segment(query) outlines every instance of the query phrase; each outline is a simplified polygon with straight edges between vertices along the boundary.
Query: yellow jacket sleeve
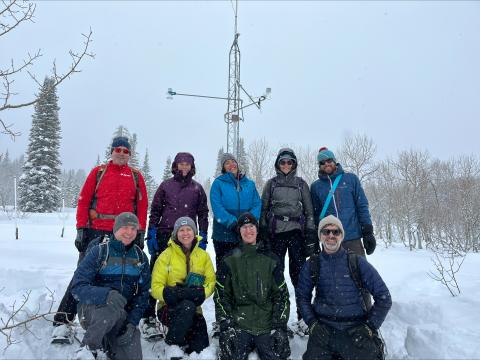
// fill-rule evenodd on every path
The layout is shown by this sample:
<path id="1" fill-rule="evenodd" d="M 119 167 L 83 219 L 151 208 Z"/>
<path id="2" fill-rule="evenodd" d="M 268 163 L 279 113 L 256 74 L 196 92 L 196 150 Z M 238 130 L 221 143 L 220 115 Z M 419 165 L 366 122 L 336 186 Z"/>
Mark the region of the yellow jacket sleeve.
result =
<path id="1" fill-rule="evenodd" d="M 167 248 L 157 259 L 154 266 L 152 273 L 151 292 L 151 296 L 159 301 L 164 302 L 163 296 L 163 292 L 164 288 L 167 284 L 168 272 L 170 265 L 171 251 Z"/>

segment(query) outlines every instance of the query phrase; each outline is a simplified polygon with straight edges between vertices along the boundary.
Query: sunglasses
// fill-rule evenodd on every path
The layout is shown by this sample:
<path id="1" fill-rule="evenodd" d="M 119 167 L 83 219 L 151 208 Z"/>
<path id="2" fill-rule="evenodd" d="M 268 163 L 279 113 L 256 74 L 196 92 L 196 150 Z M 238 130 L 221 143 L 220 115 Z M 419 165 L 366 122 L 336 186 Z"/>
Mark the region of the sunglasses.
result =
<path id="1" fill-rule="evenodd" d="M 319 164 L 321 165 L 325 165 L 327 163 L 332 163 L 335 161 L 332 159 L 325 159 L 327 160 L 320 161 Z"/>
<path id="2" fill-rule="evenodd" d="M 335 236 L 339 236 L 341 233 L 342 232 L 338 229 L 323 229 L 320 231 L 322 235 L 327 236 L 331 233 L 331 234 Z"/>
<path id="3" fill-rule="evenodd" d="M 114 148 L 114 152 L 117 153 L 121 153 L 123 152 L 124 154 L 128 154 L 131 152 L 128 149 L 119 147 L 115 147 L 117 148 Z"/>
<path id="4" fill-rule="evenodd" d="M 293 165 L 293 161 L 291 160 L 282 160 L 278 163 L 280 163 L 280 165 Z"/>

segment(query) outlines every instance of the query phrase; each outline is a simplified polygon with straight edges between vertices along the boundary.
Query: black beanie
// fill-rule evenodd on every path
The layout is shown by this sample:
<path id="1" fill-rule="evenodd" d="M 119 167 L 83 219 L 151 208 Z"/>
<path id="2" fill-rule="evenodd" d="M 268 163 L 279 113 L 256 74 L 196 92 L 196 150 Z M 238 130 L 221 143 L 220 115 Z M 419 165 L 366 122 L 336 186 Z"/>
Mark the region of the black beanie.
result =
<path id="1" fill-rule="evenodd" d="M 253 215 L 249 212 L 247 212 L 240 215 L 237 221 L 237 232 L 240 233 L 240 228 L 244 225 L 248 224 L 252 224 L 256 226 L 256 227 L 258 231 L 258 222 L 254 215 Z"/>
<path id="2" fill-rule="evenodd" d="M 130 150 L 131 146 L 127 137 L 121 136 L 117 136 L 119 137 L 115 137 L 112 141 L 111 148 L 111 152 L 113 152 L 114 148 L 122 146 Z"/>

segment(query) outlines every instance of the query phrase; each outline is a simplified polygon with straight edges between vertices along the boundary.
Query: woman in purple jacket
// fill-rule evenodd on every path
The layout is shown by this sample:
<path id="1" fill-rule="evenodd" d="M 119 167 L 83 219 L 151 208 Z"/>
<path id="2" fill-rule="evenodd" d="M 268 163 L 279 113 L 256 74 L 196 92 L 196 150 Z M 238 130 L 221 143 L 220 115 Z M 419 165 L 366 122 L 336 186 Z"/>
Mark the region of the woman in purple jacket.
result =
<path id="1" fill-rule="evenodd" d="M 199 247 L 206 249 L 207 244 L 208 222 L 208 211 L 207 198 L 204 190 L 202 186 L 192 178 L 195 174 L 195 164 L 193 155 L 186 152 L 180 152 L 175 156 L 171 170 L 173 177 L 162 182 L 156 192 L 151 205 L 148 230 L 147 241 L 148 251 L 151 256 L 150 265 L 152 269 L 159 254 L 167 248 L 167 244 L 174 227 L 176 220 L 181 217 L 188 217 L 194 220 L 198 224 L 199 234 L 202 238 Z M 155 299 L 150 298 L 150 306 L 145 313 L 145 318 L 154 317 Z"/>

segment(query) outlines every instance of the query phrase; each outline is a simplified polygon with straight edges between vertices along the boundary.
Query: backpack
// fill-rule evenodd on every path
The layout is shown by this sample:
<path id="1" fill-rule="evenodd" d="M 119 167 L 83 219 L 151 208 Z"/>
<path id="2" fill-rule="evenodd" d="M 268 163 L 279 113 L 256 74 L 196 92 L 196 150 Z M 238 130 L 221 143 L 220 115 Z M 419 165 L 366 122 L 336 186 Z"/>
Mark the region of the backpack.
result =
<path id="1" fill-rule="evenodd" d="M 360 292 L 362 299 L 362 307 L 365 313 L 369 311 L 372 306 L 371 294 L 364 286 L 359 269 L 358 264 L 359 255 L 353 253 L 348 250 L 347 255 L 349 272 L 352 279 L 355 285 Z M 311 256 L 309 261 L 311 262 L 310 269 L 310 276 L 315 287 L 315 291 L 317 291 L 316 285 L 320 271 L 320 265 L 319 256 L 321 256 L 317 254 L 312 256 Z"/>
<path id="2" fill-rule="evenodd" d="M 292 188 L 298 190 L 301 199 L 302 197 L 302 184 L 303 186 L 302 180 L 304 180 L 299 177 L 295 176 L 294 181 L 295 185 L 279 185 L 276 177 L 272 179 L 270 189 L 270 194 L 268 208 L 269 210 L 267 214 L 267 218 L 271 220 L 271 228 L 270 230 L 273 235 L 276 229 L 276 220 L 289 221 L 294 221 L 300 223 L 303 232 L 304 228 L 305 218 L 303 214 L 298 217 L 286 217 L 278 216 L 274 215 L 272 207 L 273 203 L 273 198 L 274 190 L 278 187 L 283 187 Z M 301 205 L 303 209 L 303 202 Z"/>

